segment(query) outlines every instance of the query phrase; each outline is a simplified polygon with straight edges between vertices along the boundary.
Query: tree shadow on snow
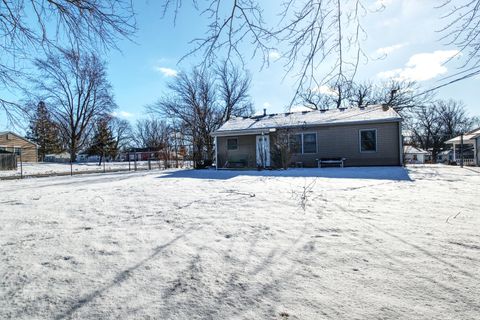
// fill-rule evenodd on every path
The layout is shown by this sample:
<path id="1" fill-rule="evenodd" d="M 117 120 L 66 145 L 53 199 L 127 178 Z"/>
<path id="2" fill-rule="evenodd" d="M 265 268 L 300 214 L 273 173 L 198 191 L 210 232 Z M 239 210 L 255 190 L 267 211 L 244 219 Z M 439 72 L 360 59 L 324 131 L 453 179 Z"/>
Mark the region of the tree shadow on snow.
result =
<path id="1" fill-rule="evenodd" d="M 284 170 L 266 170 L 260 171 L 250 170 L 214 170 L 210 169 L 198 170 L 182 170 L 172 171 L 161 175 L 157 178 L 163 179 L 172 178 L 183 178 L 213 180 L 227 180 L 242 176 L 263 177 L 295 177 L 328 178 L 353 179 L 393 180 L 396 181 L 412 181 L 406 168 L 402 167 L 348 167 L 344 168 L 299 168 Z"/>

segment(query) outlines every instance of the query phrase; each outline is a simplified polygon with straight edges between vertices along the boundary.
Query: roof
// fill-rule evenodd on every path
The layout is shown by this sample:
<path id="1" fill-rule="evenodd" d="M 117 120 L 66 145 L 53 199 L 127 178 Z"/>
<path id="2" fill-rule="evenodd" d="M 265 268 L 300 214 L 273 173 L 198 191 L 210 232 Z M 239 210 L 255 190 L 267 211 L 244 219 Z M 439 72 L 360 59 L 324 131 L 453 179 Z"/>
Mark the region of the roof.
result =
<path id="1" fill-rule="evenodd" d="M 473 130 L 468 132 L 463 135 L 463 143 L 466 144 L 473 144 L 475 139 L 480 137 L 480 128 Z M 447 144 L 460 144 L 461 142 L 461 135 L 444 142 Z"/>
<path id="2" fill-rule="evenodd" d="M 11 131 L 2 131 L 4 132 L 0 132 L 0 136 L 3 135 L 10 134 L 14 135 L 19 138 L 24 140 L 32 144 L 33 144 L 38 147 L 38 146 L 39 145 L 34 142 L 18 134 Z"/>
<path id="3" fill-rule="evenodd" d="M 404 148 L 404 153 L 409 154 L 428 154 L 430 153 L 420 148 L 417 148 L 413 146 L 407 145 L 405 145 Z"/>
<path id="4" fill-rule="evenodd" d="M 398 122 L 402 120 L 401 116 L 392 108 L 380 105 L 373 105 L 363 108 L 332 109 L 323 111 L 317 110 L 264 115 L 251 117 L 239 117 L 233 118 L 228 121 L 216 131 L 212 135 L 219 136 L 230 134 L 252 134 L 273 131 L 278 128 L 322 126 L 361 123 L 384 122 Z"/>

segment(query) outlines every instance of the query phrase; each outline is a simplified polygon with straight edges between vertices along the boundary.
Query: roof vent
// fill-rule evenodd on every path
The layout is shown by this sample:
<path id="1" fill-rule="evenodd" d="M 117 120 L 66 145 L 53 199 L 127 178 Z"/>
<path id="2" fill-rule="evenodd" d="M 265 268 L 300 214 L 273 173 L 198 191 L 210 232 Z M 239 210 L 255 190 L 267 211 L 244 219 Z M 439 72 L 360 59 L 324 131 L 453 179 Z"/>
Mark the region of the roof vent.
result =
<path id="1" fill-rule="evenodd" d="M 338 109 L 342 112 L 345 111 L 346 108 L 341 107 L 341 108 Z"/>
<path id="2" fill-rule="evenodd" d="M 327 110 L 325 109 L 320 109 L 320 112 L 323 113 Z"/>
<path id="3" fill-rule="evenodd" d="M 310 111 L 302 111 L 302 114 L 305 114 L 309 112 Z"/>
<path id="4" fill-rule="evenodd" d="M 263 110 L 263 116 L 266 116 L 267 114 L 267 110 L 265 107 Z"/>
<path id="5" fill-rule="evenodd" d="M 383 111 L 388 111 L 390 107 L 388 105 L 384 104 L 382 106 Z"/>

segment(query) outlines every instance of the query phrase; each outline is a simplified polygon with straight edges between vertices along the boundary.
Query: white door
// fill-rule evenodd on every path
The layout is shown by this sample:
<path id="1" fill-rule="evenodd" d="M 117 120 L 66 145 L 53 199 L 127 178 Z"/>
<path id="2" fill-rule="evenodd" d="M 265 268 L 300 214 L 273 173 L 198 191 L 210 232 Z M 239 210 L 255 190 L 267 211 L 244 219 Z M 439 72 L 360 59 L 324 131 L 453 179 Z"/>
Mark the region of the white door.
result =
<path id="1" fill-rule="evenodd" d="M 259 135 L 257 136 L 256 137 L 256 158 L 257 166 L 264 167 L 268 167 L 271 165 L 270 161 L 270 143 L 269 136 L 267 135 Z"/>

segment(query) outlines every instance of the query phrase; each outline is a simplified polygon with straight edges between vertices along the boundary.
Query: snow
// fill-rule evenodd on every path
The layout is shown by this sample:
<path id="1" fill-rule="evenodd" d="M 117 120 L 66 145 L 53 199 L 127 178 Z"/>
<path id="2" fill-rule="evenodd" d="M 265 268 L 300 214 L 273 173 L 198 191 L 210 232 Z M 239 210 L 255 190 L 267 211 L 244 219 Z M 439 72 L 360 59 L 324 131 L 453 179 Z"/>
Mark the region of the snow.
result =
<path id="1" fill-rule="evenodd" d="M 384 110 L 383 106 L 379 105 L 372 105 L 362 109 L 358 108 L 336 109 L 332 109 L 324 111 L 314 110 L 316 111 L 294 112 L 279 114 L 273 114 L 257 117 L 239 117 L 233 118 L 225 123 L 220 129 L 215 132 L 217 136 L 231 131 L 248 130 L 258 130 L 283 127 L 313 125 L 333 125 L 337 124 L 365 122 L 369 123 L 373 121 L 385 122 L 392 121 L 401 121 L 401 117 L 394 109 L 390 108 Z"/>
<path id="2" fill-rule="evenodd" d="M 0 182 L 0 319 L 380 319 L 478 319 L 480 314 L 480 219 L 478 207 L 480 196 L 480 170 L 438 165 L 425 165 L 402 168 L 349 168 L 297 169 L 285 171 L 202 171 L 178 170 L 84 175 Z"/>
<path id="3" fill-rule="evenodd" d="M 420 148 L 415 147 L 410 145 L 404 145 L 404 153 L 407 154 L 429 154 L 428 152 Z"/>
<path id="4" fill-rule="evenodd" d="M 69 163 L 49 163 L 45 162 L 33 163 L 25 162 L 23 165 L 23 176 L 38 175 L 49 175 L 66 173 L 70 173 L 71 169 Z M 90 172 L 103 172 L 104 169 L 103 164 L 99 166 L 97 162 L 91 162 L 87 163 L 73 163 L 73 173 Z M 105 165 L 105 170 L 108 171 L 128 170 L 129 166 L 128 161 L 126 162 L 107 162 Z M 17 170 L 0 170 L 0 178 L 3 177 L 20 176 L 21 174 L 20 162 L 18 164 Z M 137 169 L 148 169 L 148 161 L 137 161 Z M 161 165 L 159 161 L 151 161 L 151 168 L 160 168 Z M 131 170 L 134 170 L 134 163 L 133 161 L 129 163 Z"/>

